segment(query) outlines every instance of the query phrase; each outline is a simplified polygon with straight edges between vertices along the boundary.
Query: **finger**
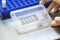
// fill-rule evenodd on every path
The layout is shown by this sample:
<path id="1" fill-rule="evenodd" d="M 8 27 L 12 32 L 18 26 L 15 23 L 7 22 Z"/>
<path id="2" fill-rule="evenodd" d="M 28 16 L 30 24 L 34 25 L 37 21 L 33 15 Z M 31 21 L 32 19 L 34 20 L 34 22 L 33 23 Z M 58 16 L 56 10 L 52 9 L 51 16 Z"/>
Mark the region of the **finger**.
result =
<path id="1" fill-rule="evenodd" d="M 43 0 L 41 1 L 49 2 L 51 0 Z"/>
<path id="2" fill-rule="evenodd" d="M 43 0 L 42 0 L 38 3 L 40 4 L 43 4 Z"/>
<path id="3" fill-rule="evenodd" d="M 59 5 L 56 5 L 54 11 L 54 13 L 58 13 L 59 11 Z"/>
<path id="4" fill-rule="evenodd" d="M 58 23 L 54 20 L 51 24 L 52 27 L 54 28 L 58 26 L 60 26 L 60 23 Z"/>
<path id="5" fill-rule="evenodd" d="M 43 5 L 46 3 L 44 1 L 40 1 L 40 4 Z"/>
<path id="6" fill-rule="evenodd" d="M 54 2 L 60 5 L 60 0 L 53 0 Z"/>
<path id="7" fill-rule="evenodd" d="M 51 0 L 46 0 L 46 2 L 49 2 Z"/>
<path id="8" fill-rule="evenodd" d="M 40 4 L 44 5 L 45 3 L 51 1 L 49 0 L 41 0 L 40 3 Z"/>
<path id="9" fill-rule="evenodd" d="M 60 23 L 60 17 L 55 17 L 55 21 L 58 23 Z"/>
<path id="10" fill-rule="evenodd" d="M 55 7 L 56 3 L 54 2 L 53 1 L 47 9 L 47 11 L 49 14 L 51 10 Z"/>
<path id="11" fill-rule="evenodd" d="M 55 19 L 51 24 L 51 26 L 56 27 L 54 26 L 58 26 L 56 22 L 55 23 Z"/>

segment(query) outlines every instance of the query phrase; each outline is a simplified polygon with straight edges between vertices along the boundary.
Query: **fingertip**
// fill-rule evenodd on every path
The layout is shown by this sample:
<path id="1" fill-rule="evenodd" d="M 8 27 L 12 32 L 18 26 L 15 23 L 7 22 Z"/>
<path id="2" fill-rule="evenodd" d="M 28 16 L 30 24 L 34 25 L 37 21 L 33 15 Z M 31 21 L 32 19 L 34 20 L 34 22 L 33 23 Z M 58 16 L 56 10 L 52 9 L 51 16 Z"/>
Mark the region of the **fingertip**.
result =
<path id="1" fill-rule="evenodd" d="M 41 1 L 40 2 L 39 4 L 44 5 L 45 2 Z"/>
<path id="2" fill-rule="evenodd" d="M 57 22 L 56 23 L 60 24 L 60 17 L 55 17 L 55 19 L 53 19 Z"/>
<path id="3" fill-rule="evenodd" d="M 54 28 L 58 26 L 56 22 L 55 23 L 55 19 L 51 24 L 51 27 Z"/>
<path id="4" fill-rule="evenodd" d="M 57 21 L 60 21 L 60 17 L 55 17 L 56 22 Z"/>

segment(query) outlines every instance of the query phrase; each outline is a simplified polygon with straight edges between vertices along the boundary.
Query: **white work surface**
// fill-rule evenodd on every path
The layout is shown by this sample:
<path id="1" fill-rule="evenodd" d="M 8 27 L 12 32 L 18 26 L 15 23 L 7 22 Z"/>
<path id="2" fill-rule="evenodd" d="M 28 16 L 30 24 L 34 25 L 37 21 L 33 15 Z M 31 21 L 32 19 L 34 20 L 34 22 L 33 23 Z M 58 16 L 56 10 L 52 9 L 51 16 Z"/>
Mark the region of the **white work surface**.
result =
<path id="1" fill-rule="evenodd" d="M 11 24 L 12 24 L 12 21 L 8 20 L 10 21 L 6 21 L 2 23 L 0 20 L 0 40 L 52 40 L 60 37 L 59 34 L 58 34 L 54 31 L 55 30 L 50 27 L 40 30 L 33 32 L 28 33 L 23 35 L 19 35 L 15 30 Z"/>

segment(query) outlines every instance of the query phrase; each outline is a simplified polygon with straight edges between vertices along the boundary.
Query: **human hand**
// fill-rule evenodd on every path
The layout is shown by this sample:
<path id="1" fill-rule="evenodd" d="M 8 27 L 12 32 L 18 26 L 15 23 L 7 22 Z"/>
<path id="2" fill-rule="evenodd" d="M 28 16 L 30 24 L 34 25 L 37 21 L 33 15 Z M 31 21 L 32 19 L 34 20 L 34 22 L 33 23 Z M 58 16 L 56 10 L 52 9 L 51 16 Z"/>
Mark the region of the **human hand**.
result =
<path id="1" fill-rule="evenodd" d="M 41 0 L 40 3 L 40 4 L 44 4 L 50 1 L 51 0 Z"/>
<path id="2" fill-rule="evenodd" d="M 54 12 L 58 12 L 60 5 L 59 7 L 60 3 L 60 0 L 53 0 L 53 1 L 47 9 L 47 11 L 49 14 L 51 10 L 55 7 L 55 8 Z M 44 3 L 51 1 L 49 0 L 41 0 L 40 3 L 41 4 L 46 4 Z"/>
<path id="3" fill-rule="evenodd" d="M 58 26 L 60 27 L 60 17 L 55 17 L 55 18 L 51 24 L 52 27 L 54 28 Z"/>

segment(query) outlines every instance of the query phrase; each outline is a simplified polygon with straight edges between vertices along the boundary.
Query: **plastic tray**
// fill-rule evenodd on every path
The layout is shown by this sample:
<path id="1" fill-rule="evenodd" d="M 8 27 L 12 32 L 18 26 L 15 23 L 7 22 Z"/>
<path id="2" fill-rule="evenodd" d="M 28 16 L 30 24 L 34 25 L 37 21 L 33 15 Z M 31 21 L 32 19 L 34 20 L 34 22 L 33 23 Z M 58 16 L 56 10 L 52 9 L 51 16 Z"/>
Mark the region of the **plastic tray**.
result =
<path id="1" fill-rule="evenodd" d="M 2 12 L 3 20 L 4 19 L 10 18 L 10 12 L 16 10 L 29 7 L 36 5 L 38 5 L 40 1 L 41 0 L 6 0 L 7 4 L 6 2 L 6 8 L 4 9 L 1 7 L 0 8 L 2 8 L 2 11 L 1 10 L 0 12 Z M 52 2 L 49 2 L 44 5 L 47 7 L 48 7 L 48 5 Z M 1 1 L 0 0 L 0 4 L 1 6 Z"/>

